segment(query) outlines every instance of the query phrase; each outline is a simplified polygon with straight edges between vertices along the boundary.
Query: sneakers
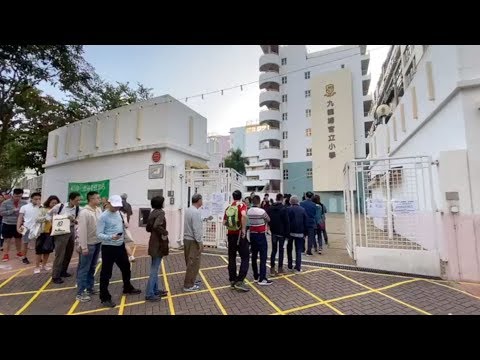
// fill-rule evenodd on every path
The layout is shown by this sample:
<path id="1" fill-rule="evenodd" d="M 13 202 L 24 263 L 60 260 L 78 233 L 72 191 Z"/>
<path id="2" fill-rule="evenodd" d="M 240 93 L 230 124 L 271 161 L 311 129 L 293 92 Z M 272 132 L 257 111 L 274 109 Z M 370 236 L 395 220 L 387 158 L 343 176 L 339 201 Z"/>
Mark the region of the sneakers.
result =
<path id="1" fill-rule="evenodd" d="M 255 280 L 254 278 L 254 283 L 258 283 L 259 279 L 257 277 Z"/>
<path id="2" fill-rule="evenodd" d="M 105 307 L 113 308 L 117 305 L 110 300 L 106 300 L 108 301 L 102 301 L 101 304 L 104 308 Z"/>
<path id="3" fill-rule="evenodd" d="M 159 296 L 162 297 L 168 296 L 168 291 L 162 290 L 159 290 L 155 291 L 155 296 Z"/>
<path id="4" fill-rule="evenodd" d="M 183 291 L 188 292 L 195 292 L 200 290 L 200 287 L 197 285 L 195 285 L 189 288 L 184 288 Z"/>
<path id="5" fill-rule="evenodd" d="M 258 282 L 258 285 L 265 286 L 271 285 L 274 282 L 268 279 L 264 279 L 264 280 Z"/>
<path id="6" fill-rule="evenodd" d="M 52 282 L 55 284 L 62 284 L 65 282 L 60 278 L 55 278 L 51 280 L 53 281 Z"/>
<path id="7" fill-rule="evenodd" d="M 28 257 L 27 259 L 26 257 L 22 259 L 22 263 L 27 265 L 30 264 L 30 260 L 29 262 Z"/>
<path id="8" fill-rule="evenodd" d="M 130 256 L 129 257 L 129 261 L 131 262 L 135 262 L 136 260 L 134 256 L 132 255 Z"/>
<path id="9" fill-rule="evenodd" d="M 235 283 L 234 288 L 239 291 L 246 292 L 248 292 L 250 290 L 247 286 L 243 281 L 240 281 Z"/>
<path id="10" fill-rule="evenodd" d="M 155 296 L 147 297 L 145 297 L 145 300 L 149 302 L 156 302 L 161 301 L 161 297 L 156 295 Z"/>
<path id="11" fill-rule="evenodd" d="M 16 257 L 20 259 L 23 258 L 23 254 L 21 252 L 17 252 Z"/>
<path id="12" fill-rule="evenodd" d="M 199 286 L 203 283 L 202 282 L 201 280 L 195 280 L 194 284 Z"/>
<path id="13" fill-rule="evenodd" d="M 293 273 L 294 271 L 294 269 L 292 268 L 288 268 L 288 271 Z"/>
<path id="14" fill-rule="evenodd" d="M 303 271 L 300 269 L 294 269 L 294 273 L 300 273 Z"/>
<path id="15" fill-rule="evenodd" d="M 322 249 L 318 250 L 318 254 L 321 255 L 322 254 L 322 250 L 320 250 Z"/>
<path id="16" fill-rule="evenodd" d="M 40 267 L 36 267 L 35 269 L 34 267 L 34 274 L 39 274 L 41 272 L 41 268 Z"/>
<path id="17" fill-rule="evenodd" d="M 50 271 L 52 268 L 48 266 L 43 266 L 42 265 L 41 270 L 46 271 Z"/>
<path id="18" fill-rule="evenodd" d="M 66 272 L 62 273 L 61 272 L 61 277 L 67 278 L 72 276 L 70 273 Z"/>
<path id="19" fill-rule="evenodd" d="M 127 291 L 126 292 L 124 289 L 123 294 L 133 295 L 140 294 L 141 292 L 141 290 L 139 289 L 133 288 Z"/>
<path id="20" fill-rule="evenodd" d="M 270 275 L 274 277 L 275 275 L 276 277 L 277 273 L 275 270 L 275 267 L 271 267 L 270 271 Z"/>
<path id="21" fill-rule="evenodd" d="M 85 294 L 78 295 L 76 296 L 76 300 L 83 303 L 83 302 L 87 302 L 91 301 L 91 297 L 88 294 L 84 293 Z"/>
<path id="22" fill-rule="evenodd" d="M 279 267 L 277 273 L 278 274 L 284 274 L 285 273 L 283 269 L 283 267 Z"/>
<path id="23" fill-rule="evenodd" d="M 235 284 L 236 282 L 235 281 L 231 281 L 230 284 L 230 288 L 231 290 L 235 290 Z"/>
<path id="24" fill-rule="evenodd" d="M 4 254 L 2 258 L 2 261 L 5 262 L 9 261 L 9 255 L 8 254 Z"/>
<path id="25" fill-rule="evenodd" d="M 306 252 L 305 255 L 306 256 L 312 256 L 314 255 L 310 252 Z"/>

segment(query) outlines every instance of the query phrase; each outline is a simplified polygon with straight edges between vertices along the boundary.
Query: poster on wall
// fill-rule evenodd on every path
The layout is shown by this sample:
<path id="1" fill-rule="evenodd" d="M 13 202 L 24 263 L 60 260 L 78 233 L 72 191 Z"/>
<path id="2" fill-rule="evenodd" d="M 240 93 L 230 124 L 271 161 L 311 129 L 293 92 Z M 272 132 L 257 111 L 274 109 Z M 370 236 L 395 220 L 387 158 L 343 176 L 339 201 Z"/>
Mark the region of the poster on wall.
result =
<path id="1" fill-rule="evenodd" d="M 417 205 L 415 200 L 404 200 L 394 199 L 393 201 L 392 199 L 392 205 L 393 211 L 396 215 L 403 214 L 401 215 L 409 214 L 413 214 L 417 212 Z"/>
<path id="2" fill-rule="evenodd" d="M 367 203 L 367 210 L 368 216 L 372 217 L 373 218 L 382 218 L 386 217 L 386 213 L 385 204 L 384 200 L 380 199 L 369 199 Z"/>
<path id="3" fill-rule="evenodd" d="M 109 192 L 110 180 L 103 180 L 101 181 L 94 182 L 72 183 L 68 183 L 68 194 L 75 191 L 80 193 L 81 197 L 81 206 L 85 206 L 87 203 L 87 193 L 91 191 L 95 191 L 99 193 L 101 198 L 109 198 Z"/>

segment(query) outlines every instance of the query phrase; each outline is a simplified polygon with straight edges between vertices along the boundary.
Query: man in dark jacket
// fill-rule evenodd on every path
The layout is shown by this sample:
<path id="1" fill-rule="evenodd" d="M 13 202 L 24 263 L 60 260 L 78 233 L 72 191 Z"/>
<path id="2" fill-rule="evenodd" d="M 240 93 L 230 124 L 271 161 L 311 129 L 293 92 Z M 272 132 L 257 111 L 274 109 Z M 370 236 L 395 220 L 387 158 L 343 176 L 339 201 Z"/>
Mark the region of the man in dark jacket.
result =
<path id="1" fill-rule="evenodd" d="M 284 273 L 283 269 L 284 247 L 285 238 L 288 238 L 290 232 L 289 225 L 289 219 L 287 209 L 283 204 L 283 194 L 277 194 L 275 203 L 267 209 L 267 213 L 271 219 L 269 224 L 272 236 L 271 237 L 272 241 L 271 264 L 271 276 Z M 278 272 L 275 271 L 275 259 L 277 252 L 277 247 L 279 251 Z"/>
<path id="2" fill-rule="evenodd" d="M 296 260 L 295 269 L 296 272 L 301 272 L 301 257 L 304 246 L 304 239 L 308 230 L 308 217 L 305 209 L 299 206 L 299 198 L 294 194 L 290 199 L 291 206 L 287 208 L 289 218 L 290 234 L 287 245 L 288 269 L 292 271 L 293 263 L 292 253 L 293 247 L 293 243 L 295 243 Z"/>
<path id="3" fill-rule="evenodd" d="M 312 255 L 312 245 L 315 249 L 317 251 L 315 236 L 316 220 L 315 222 L 316 208 L 316 204 L 312 200 L 314 194 L 309 191 L 305 195 L 307 200 L 302 201 L 300 204 L 301 207 L 304 208 L 308 217 L 308 247 L 306 253 L 307 257 Z M 304 253 L 305 251 L 305 240 L 304 242 Z"/>
<path id="4" fill-rule="evenodd" d="M 126 195 L 125 193 L 121 195 L 122 201 L 122 206 L 121 211 L 125 214 L 127 215 L 127 220 L 128 224 L 130 222 L 130 218 L 133 214 L 132 208 L 130 204 L 127 201 L 127 193 Z"/>

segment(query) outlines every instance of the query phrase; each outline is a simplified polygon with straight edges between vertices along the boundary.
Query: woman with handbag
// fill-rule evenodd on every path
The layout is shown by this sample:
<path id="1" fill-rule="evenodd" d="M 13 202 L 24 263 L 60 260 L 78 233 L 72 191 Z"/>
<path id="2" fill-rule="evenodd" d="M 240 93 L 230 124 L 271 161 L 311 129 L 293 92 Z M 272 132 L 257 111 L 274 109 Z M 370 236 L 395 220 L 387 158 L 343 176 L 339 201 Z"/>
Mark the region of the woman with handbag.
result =
<path id="1" fill-rule="evenodd" d="M 44 203 L 41 209 L 40 208 L 40 213 L 36 221 L 41 224 L 41 232 L 39 236 L 36 240 L 35 248 L 36 256 L 34 274 L 38 274 L 42 271 L 40 270 L 47 271 L 51 270 L 51 267 L 47 267 L 47 264 L 49 256 L 54 250 L 54 243 L 53 238 L 50 234 L 52 225 L 50 221 L 47 220 L 47 213 L 56 205 L 60 203 L 59 197 L 53 195 L 48 198 Z M 41 262 L 42 266 L 39 266 Z"/>
<path id="2" fill-rule="evenodd" d="M 165 198 L 162 196 L 157 196 L 151 199 L 151 205 L 153 209 L 149 216 L 146 228 L 146 231 L 151 233 L 148 248 L 148 253 L 151 257 L 151 266 L 149 279 L 147 284 L 146 295 L 145 299 L 148 301 L 160 301 L 162 297 L 168 295 L 167 291 L 159 290 L 159 278 L 158 274 L 161 263 L 162 257 L 167 256 L 169 252 L 169 246 L 168 233 L 166 226 L 165 213 L 163 209 Z"/>

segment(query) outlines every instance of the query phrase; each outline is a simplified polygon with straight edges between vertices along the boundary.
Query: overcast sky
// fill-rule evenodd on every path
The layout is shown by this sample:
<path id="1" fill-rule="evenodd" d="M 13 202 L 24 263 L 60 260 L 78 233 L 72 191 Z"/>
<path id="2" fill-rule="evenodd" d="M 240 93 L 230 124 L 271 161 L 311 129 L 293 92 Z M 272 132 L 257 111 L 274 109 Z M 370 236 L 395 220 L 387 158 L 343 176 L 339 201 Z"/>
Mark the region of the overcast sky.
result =
<path id="1" fill-rule="evenodd" d="M 102 77 L 112 82 L 117 81 L 135 83 L 139 82 L 153 89 L 155 96 L 168 94 L 180 99 L 259 80 L 258 60 L 262 52 L 259 45 L 146 45 L 138 46 L 96 45 L 94 46 L 85 46 L 85 57 Z M 206 95 L 203 100 L 199 98 L 188 100 L 187 105 L 208 119 L 208 133 L 227 134 L 231 127 L 242 126 L 248 121 L 257 121 L 259 112 L 258 99 L 259 91 L 258 82 L 240 89 L 225 91 L 223 96 L 219 94 Z M 388 45 L 368 45 L 368 50 L 371 50 L 370 70 L 372 77 L 370 90 L 374 89 L 384 60 L 388 51 Z M 337 45 L 308 45 L 308 51 L 316 51 L 334 47 Z M 61 96 L 57 91 L 46 90 L 54 96 Z"/>

